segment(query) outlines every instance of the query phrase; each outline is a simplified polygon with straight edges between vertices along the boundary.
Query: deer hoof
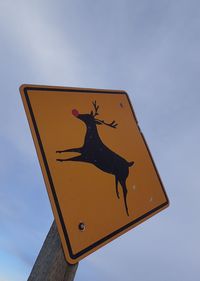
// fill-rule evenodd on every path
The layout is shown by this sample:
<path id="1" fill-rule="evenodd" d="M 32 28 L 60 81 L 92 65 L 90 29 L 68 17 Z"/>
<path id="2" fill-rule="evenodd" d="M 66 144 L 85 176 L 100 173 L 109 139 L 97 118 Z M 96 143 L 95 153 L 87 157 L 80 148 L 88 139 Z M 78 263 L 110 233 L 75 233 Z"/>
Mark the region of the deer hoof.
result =
<path id="1" fill-rule="evenodd" d="M 61 151 L 56 151 L 56 153 L 61 153 Z"/>
<path id="2" fill-rule="evenodd" d="M 64 160 L 60 159 L 56 159 L 56 161 L 62 162 Z"/>

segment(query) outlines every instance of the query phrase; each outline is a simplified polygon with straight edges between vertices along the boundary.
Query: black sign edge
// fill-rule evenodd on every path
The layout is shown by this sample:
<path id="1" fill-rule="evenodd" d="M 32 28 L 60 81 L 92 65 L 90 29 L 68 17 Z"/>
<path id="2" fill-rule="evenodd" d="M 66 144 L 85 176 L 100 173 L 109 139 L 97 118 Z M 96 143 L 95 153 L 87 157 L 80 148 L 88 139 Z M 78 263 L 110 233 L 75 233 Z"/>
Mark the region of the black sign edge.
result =
<path id="1" fill-rule="evenodd" d="M 153 213 L 157 212 L 165 207 L 169 206 L 169 200 L 158 172 L 145 139 L 142 133 L 141 133 L 143 140 L 148 152 L 157 175 L 166 198 L 166 202 L 160 205 L 124 226 L 113 232 L 89 246 L 75 254 L 72 252 L 72 248 L 70 242 L 67 231 L 59 204 L 57 196 L 51 175 L 46 157 L 42 143 L 37 125 L 32 108 L 28 94 L 28 91 L 48 91 L 71 92 L 81 92 L 85 93 L 92 92 L 90 93 L 113 94 L 121 94 L 126 95 L 127 98 L 132 111 L 133 117 L 138 125 L 138 122 L 134 111 L 128 95 L 125 91 L 120 91 L 93 89 L 73 88 L 51 87 L 31 85 L 24 85 L 23 92 L 24 90 L 24 94 L 30 114 L 33 125 L 40 149 L 47 175 L 58 214 L 65 239 L 66 243 L 69 253 L 70 259 L 74 260 L 85 254 L 89 252 L 96 247 L 99 246 L 108 240 L 132 226 L 138 223 L 147 217 L 153 215 Z"/>

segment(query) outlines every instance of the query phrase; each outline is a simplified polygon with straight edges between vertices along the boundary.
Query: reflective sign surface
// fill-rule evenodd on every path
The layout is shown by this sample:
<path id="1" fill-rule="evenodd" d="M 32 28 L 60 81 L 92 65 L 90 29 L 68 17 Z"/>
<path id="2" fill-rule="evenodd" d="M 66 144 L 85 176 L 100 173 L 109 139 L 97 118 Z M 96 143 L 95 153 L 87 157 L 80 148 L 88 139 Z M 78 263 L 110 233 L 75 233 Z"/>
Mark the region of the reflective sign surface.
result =
<path id="1" fill-rule="evenodd" d="M 31 130 L 48 192 L 61 239 L 66 258 L 69 263 L 75 263 L 117 237 L 168 206 L 168 200 L 157 171 L 143 136 L 140 130 L 127 94 L 122 91 L 54 87 L 27 85 L 23 85 L 20 90 Z"/>

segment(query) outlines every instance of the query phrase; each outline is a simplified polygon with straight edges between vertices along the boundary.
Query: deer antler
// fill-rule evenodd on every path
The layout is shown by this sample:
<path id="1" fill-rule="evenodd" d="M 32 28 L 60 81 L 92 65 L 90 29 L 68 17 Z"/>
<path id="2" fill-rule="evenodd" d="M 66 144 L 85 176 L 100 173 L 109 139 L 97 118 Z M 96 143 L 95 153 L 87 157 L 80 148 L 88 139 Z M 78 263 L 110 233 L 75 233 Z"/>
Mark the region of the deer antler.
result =
<path id="1" fill-rule="evenodd" d="M 93 103 L 92 101 L 92 103 L 94 107 L 95 112 L 94 113 L 92 109 L 91 114 L 93 117 L 94 117 L 100 114 L 98 112 L 99 107 L 96 102 L 95 100 Z"/>
<path id="2" fill-rule="evenodd" d="M 103 120 L 95 119 L 95 121 L 100 122 L 98 123 L 103 124 L 113 128 L 116 128 L 118 125 L 115 121 L 114 119 L 111 123 L 107 123 Z"/>
<path id="3" fill-rule="evenodd" d="M 100 125 L 101 124 L 103 124 L 113 128 L 116 128 L 118 124 L 113 120 L 111 123 L 107 123 L 103 120 L 100 120 L 95 118 L 94 120 Z M 92 109 L 91 114 L 94 118 L 95 117 L 100 114 L 98 112 L 99 107 L 96 102 L 95 100 L 93 103 L 92 101 L 92 103 L 94 107 L 95 112 L 94 113 Z"/>

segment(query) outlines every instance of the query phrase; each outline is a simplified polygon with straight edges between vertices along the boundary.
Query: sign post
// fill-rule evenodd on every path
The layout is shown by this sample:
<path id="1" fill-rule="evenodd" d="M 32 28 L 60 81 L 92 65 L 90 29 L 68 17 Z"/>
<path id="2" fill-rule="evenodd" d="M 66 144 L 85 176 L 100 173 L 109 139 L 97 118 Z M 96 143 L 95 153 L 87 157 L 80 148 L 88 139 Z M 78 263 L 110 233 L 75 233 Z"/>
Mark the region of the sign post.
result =
<path id="1" fill-rule="evenodd" d="M 54 221 L 47 236 L 34 265 L 29 277 L 27 281 L 73 281 L 78 267 L 78 263 L 73 265 L 67 264 L 62 248 L 60 239 L 55 221 Z"/>
<path id="2" fill-rule="evenodd" d="M 36 148 L 58 230 L 66 260 L 71 264 L 75 264 L 85 257 L 167 207 L 169 202 L 161 180 L 144 137 L 141 131 L 128 95 L 124 91 L 58 87 L 27 85 L 22 85 L 20 91 Z"/>

